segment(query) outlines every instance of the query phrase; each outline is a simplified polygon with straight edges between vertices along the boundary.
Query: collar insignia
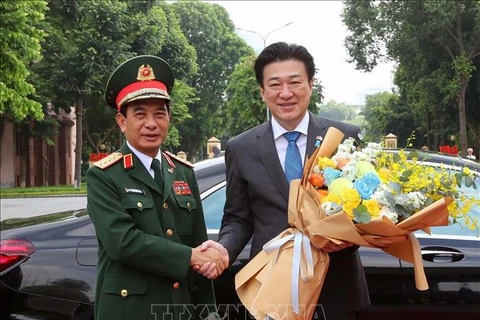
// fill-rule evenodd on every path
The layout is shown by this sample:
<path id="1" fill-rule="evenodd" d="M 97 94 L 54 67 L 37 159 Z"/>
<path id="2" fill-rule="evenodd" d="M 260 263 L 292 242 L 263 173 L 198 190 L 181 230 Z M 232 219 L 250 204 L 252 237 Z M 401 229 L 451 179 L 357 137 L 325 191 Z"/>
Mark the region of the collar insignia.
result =
<path id="1" fill-rule="evenodd" d="M 155 78 L 155 76 L 153 70 L 150 65 L 146 64 L 147 65 L 144 64 L 139 68 L 137 76 L 137 80 L 142 81 L 147 81 L 154 80 Z"/>
<path id="2" fill-rule="evenodd" d="M 170 167 L 175 168 L 176 168 L 175 164 L 173 162 L 170 157 L 171 155 L 169 152 L 167 155 L 167 152 L 162 153 L 164 154 L 164 157 L 168 163 Z"/>
<path id="3" fill-rule="evenodd" d="M 133 156 L 130 152 L 130 154 L 124 155 L 123 158 L 124 170 L 126 170 L 130 169 L 134 167 L 133 162 Z"/>

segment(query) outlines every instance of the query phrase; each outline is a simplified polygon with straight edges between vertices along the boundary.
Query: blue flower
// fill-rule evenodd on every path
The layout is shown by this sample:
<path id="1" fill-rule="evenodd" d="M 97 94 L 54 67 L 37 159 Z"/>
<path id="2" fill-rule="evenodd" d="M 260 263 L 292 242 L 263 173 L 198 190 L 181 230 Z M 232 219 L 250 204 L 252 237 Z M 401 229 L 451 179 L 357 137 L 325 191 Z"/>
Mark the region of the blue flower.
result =
<path id="1" fill-rule="evenodd" d="M 360 178 L 358 179 L 354 182 L 354 186 L 357 190 L 362 198 L 367 200 L 371 198 L 372 195 L 380 184 L 381 182 L 377 174 L 373 172 L 368 172 Z"/>
<path id="2" fill-rule="evenodd" d="M 325 179 L 325 185 L 328 186 L 329 186 L 332 181 L 340 177 L 341 176 L 341 172 L 340 170 L 329 167 L 328 167 L 323 170 L 323 175 Z"/>

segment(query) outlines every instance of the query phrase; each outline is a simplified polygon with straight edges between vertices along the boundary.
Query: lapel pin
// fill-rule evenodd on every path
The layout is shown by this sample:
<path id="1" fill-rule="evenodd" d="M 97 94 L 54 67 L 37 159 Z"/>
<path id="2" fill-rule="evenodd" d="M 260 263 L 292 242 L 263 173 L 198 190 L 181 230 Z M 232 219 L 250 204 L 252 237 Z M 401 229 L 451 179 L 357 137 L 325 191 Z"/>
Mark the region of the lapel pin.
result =
<path id="1" fill-rule="evenodd" d="M 174 173 L 174 169 L 172 168 L 170 168 L 166 170 L 170 173 Z"/>
<path id="2" fill-rule="evenodd" d="M 315 141 L 316 139 L 315 143 L 315 147 L 319 147 L 321 144 L 323 140 L 323 137 L 321 136 L 316 136 Z"/>

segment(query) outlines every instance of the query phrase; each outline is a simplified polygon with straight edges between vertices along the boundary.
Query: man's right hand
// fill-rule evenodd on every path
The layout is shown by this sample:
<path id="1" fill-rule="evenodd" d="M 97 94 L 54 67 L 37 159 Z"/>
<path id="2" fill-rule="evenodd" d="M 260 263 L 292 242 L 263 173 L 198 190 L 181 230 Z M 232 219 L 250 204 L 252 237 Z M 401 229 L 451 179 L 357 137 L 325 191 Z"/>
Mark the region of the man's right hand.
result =
<path id="1" fill-rule="evenodd" d="M 229 265 L 229 256 L 227 250 L 220 243 L 210 240 L 208 240 L 195 249 L 200 249 L 201 252 L 206 252 L 212 250 L 217 251 L 221 256 L 221 262 L 211 263 L 213 262 L 207 262 L 202 265 L 200 264 L 193 264 L 193 270 L 209 279 L 214 279 L 218 277 Z"/>
<path id="2" fill-rule="evenodd" d="M 226 262 L 220 251 L 216 249 L 211 247 L 203 248 L 200 245 L 199 247 L 192 249 L 192 254 L 190 264 L 194 270 L 203 275 L 209 279 L 214 279 L 222 273 L 224 269 L 228 267 L 228 259 Z M 198 272 L 201 270 L 202 272 Z"/>

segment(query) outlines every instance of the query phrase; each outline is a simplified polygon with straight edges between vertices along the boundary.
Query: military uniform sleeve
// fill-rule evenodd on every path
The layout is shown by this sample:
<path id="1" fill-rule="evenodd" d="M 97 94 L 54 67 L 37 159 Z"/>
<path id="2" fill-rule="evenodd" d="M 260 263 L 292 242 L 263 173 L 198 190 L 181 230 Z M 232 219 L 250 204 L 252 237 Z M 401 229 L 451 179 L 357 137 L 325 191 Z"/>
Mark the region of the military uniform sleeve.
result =
<path id="1" fill-rule="evenodd" d="M 104 170 L 93 167 L 87 172 L 87 205 L 88 211 L 96 230 L 98 240 L 110 258 L 139 271 L 153 274 L 174 279 L 185 279 L 190 268 L 191 248 L 182 244 L 176 243 L 154 235 L 148 234 L 137 228 L 133 219 L 123 207 L 121 203 L 120 193 L 110 175 Z"/>

